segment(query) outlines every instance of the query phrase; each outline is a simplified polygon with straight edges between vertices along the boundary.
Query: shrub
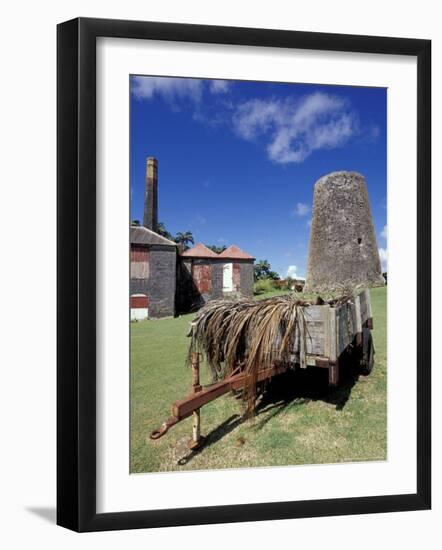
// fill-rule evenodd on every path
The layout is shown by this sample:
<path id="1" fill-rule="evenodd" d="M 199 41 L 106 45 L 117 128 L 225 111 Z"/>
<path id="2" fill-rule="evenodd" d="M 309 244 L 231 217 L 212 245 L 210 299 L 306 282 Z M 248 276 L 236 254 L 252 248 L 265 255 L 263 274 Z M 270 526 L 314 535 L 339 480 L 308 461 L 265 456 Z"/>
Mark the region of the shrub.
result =
<path id="1" fill-rule="evenodd" d="M 254 293 L 255 295 L 259 295 L 265 293 L 271 292 L 275 290 L 275 281 L 274 281 L 270 279 L 261 279 L 254 283 Z"/>

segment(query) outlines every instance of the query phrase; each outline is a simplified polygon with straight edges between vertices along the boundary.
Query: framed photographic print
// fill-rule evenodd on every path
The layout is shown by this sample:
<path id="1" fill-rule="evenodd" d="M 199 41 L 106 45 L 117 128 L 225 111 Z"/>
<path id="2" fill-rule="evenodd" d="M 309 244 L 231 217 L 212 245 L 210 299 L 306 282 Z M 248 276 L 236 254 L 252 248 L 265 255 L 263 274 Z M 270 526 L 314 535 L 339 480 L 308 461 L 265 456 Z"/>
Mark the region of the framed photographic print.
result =
<path id="1" fill-rule="evenodd" d="M 91 531 L 429 509 L 431 504 L 430 212 L 431 148 L 430 42 L 426 40 L 80 18 L 58 25 L 58 524 L 77 531 Z"/>

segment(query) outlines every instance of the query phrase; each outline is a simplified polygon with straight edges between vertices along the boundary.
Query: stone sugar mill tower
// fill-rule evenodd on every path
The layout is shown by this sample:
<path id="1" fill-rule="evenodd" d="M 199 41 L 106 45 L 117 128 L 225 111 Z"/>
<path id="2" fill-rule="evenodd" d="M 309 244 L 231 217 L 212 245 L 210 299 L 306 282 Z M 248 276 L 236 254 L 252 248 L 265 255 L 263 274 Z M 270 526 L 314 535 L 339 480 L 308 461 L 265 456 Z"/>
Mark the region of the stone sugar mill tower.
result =
<path id="1" fill-rule="evenodd" d="M 332 172 L 320 178 L 315 184 L 314 191 L 313 212 L 309 248 L 306 286 L 305 290 L 309 292 L 321 292 L 349 286 L 361 286 L 370 287 L 384 284 L 376 239 L 372 219 L 365 178 L 356 172 L 343 172 Z"/>

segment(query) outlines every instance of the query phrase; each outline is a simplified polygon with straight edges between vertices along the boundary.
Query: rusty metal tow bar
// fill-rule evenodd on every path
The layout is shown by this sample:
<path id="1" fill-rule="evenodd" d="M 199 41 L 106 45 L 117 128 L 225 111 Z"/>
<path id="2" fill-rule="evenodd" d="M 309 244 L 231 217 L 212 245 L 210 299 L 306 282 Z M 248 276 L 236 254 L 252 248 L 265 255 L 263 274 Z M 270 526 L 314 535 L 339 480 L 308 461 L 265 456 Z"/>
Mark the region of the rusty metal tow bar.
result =
<path id="1" fill-rule="evenodd" d="M 189 449 L 195 450 L 201 447 L 205 443 L 205 438 L 201 434 L 201 423 L 200 408 L 204 405 L 225 394 L 232 390 L 238 390 L 243 388 L 246 380 L 244 373 L 236 371 L 224 380 L 205 387 L 201 386 L 200 382 L 199 367 L 200 365 L 198 353 L 193 353 L 191 358 L 192 378 L 192 393 L 186 398 L 182 400 L 174 402 L 172 406 L 172 416 L 167 419 L 159 428 L 151 432 L 150 439 L 157 440 L 167 433 L 170 428 L 179 422 L 190 416 L 193 416 L 192 433 L 192 437 L 187 444 Z M 275 366 L 259 372 L 257 382 L 263 381 L 286 371 L 287 366 Z"/>
<path id="2" fill-rule="evenodd" d="M 170 417 L 157 429 L 151 432 L 150 437 L 150 439 L 154 440 L 158 439 L 167 433 L 168 430 L 174 425 L 180 421 L 180 419 L 175 417 Z"/>

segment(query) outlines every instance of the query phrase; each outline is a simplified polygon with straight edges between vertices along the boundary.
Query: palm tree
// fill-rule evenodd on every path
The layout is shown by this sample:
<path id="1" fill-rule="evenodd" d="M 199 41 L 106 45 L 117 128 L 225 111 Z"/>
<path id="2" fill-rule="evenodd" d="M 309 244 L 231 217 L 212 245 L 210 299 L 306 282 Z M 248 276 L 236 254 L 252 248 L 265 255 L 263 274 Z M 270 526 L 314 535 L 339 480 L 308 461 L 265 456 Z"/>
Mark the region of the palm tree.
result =
<path id="1" fill-rule="evenodd" d="M 159 222 L 157 228 L 157 233 L 162 236 L 170 240 L 174 240 L 173 236 L 166 228 L 164 223 L 163 222 Z"/>
<path id="2" fill-rule="evenodd" d="M 189 248 L 188 243 L 194 244 L 194 238 L 192 232 L 188 231 L 184 232 L 178 232 L 175 237 L 175 242 L 182 246 L 183 250 L 187 250 Z"/>

